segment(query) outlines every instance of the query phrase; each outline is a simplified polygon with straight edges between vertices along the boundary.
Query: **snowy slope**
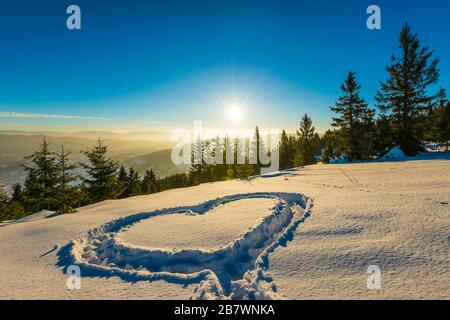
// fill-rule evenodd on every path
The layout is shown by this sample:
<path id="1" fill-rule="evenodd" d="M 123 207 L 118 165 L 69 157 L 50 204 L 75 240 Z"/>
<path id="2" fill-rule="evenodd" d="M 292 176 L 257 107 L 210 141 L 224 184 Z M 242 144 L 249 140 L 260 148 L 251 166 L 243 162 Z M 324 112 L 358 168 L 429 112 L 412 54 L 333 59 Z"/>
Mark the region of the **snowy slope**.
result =
<path id="1" fill-rule="evenodd" d="M 77 213 L 51 217 L 41 215 L 27 221 L 0 225 L 0 298 L 98 299 L 245 298 L 305 299 L 328 298 L 336 299 L 433 298 L 450 299 L 450 272 L 448 259 L 450 228 L 450 162 L 443 157 L 423 158 L 419 160 L 355 164 L 317 165 L 242 181 L 218 182 L 146 196 L 104 202 L 82 208 Z M 71 262 L 82 267 L 81 290 L 67 290 L 65 269 Z M 378 265 L 381 270 L 381 290 L 368 290 L 366 286 L 368 265 Z"/>

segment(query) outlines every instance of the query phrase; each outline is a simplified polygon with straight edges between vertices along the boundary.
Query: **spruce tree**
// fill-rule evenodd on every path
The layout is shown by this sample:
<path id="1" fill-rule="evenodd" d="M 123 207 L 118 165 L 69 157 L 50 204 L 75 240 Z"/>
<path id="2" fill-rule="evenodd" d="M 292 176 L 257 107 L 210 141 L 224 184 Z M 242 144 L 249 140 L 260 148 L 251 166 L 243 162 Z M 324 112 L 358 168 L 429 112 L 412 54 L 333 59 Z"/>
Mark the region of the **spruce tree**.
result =
<path id="1" fill-rule="evenodd" d="M 57 190 L 56 189 L 58 176 L 58 165 L 56 159 L 56 154 L 50 150 L 50 145 L 44 137 L 38 151 L 33 152 L 31 155 L 25 157 L 27 163 L 22 165 L 27 175 L 25 182 L 25 195 L 26 197 L 25 204 L 28 209 L 32 211 L 38 211 L 44 209 L 53 210 L 57 210 L 58 208 Z"/>
<path id="2" fill-rule="evenodd" d="M 212 149 L 213 147 L 212 155 L 215 160 L 214 161 L 213 171 L 213 175 L 212 179 L 216 181 L 226 180 L 227 179 L 226 148 L 225 144 L 230 143 L 227 141 L 228 137 L 225 137 L 222 141 L 218 135 L 212 142 Z"/>
<path id="3" fill-rule="evenodd" d="M 251 140 L 250 139 L 249 154 L 249 158 L 253 161 L 251 161 L 253 165 L 253 174 L 258 175 L 261 173 L 261 167 L 263 167 L 266 165 L 262 163 L 261 157 L 261 154 L 267 154 L 266 146 L 264 141 L 260 134 L 260 131 L 258 126 L 256 126 L 255 129 L 254 134 Z"/>
<path id="4" fill-rule="evenodd" d="M 125 169 L 124 166 L 120 166 L 119 172 L 117 178 L 117 185 L 119 197 L 121 198 L 127 196 L 125 195 L 128 179 L 128 174 Z"/>
<path id="5" fill-rule="evenodd" d="M 327 144 L 323 150 L 321 157 L 321 159 L 322 163 L 327 164 L 331 163 L 330 162 L 330 158 L 334 158 L 333 153 L 333 148 L 332 144 Z"/>
<path id="6" fill-rule="evenodd" d="M 38 199 L 40 195 L 41 191 L 41 187 L 38 180 L 37 175 L 37 171 L 35 168 L 31 167 L 27 167 L 26 169 L 25 167 L 26 176 L 24 184 L 24 191 L 26 199 L 27 202 L 34 201 L 34 199 Z"/>
<path id="7" fill-rule="evenodd" d="M 333 118 L 332 126 L 337 128 L 341 150 L 346 156 L 349 161 L 366 158 L 368 151 L 365 152 L 363 149 L 367 144 L 369 136 L 370 128 L 372 129 L 374 112 L 368 108 L 368 104 L 360 97 L 359 93 L 361 86 L 357 83 L 354 72 L 349 72 L 345 82 L 341 85 L 342 95 L 331 109 L 340 116 Z"/>
<path id="8" fill-rule="evenodd" d="M 234 157 L 233 153 L 232 142 L 229 136 L 225 136 L 222 140 L 221 148 L 223 157 L 222 164 L 216 164 L 215 169 L 215 176 L 217 180 L 228 180 L 234 177 L 233 163 L 234 165 L 233 157 Z"/>
<path id="9" fill-rule="evenodd" d="M 411 156 L 415 155 L 420 150 L 423 133 L 420 127 L 420 121 L 424 112 L 432 101 L 433 96 L 428 93 L 429 86 L 436 83 L 439 78 L 439 73 L 438 68 L 439 58 L 432 59 L 433 52 L 426 47 L 421 46 L 420 42 L 416 34 L 413 34 L 409 26 L 406 23 L 400 34 L 399 41 L 399 45 L 401 52 L 399 57 L 392 56 L 391 60 L 392 64 L 387 67 L 388 78 L 385 83 L 381 83 L 381 89 L 377 94 L 376 98 L 378 106 L 382 112 L 389 116 L 392 126 L 395 144 L 400 146 L 404 153 Z"/>
<path id="10" fill-rule="evenodd" d="M 13 198 L 6 192 L 5 188 L 6 186 L 0 183 L 0 222 L 7 220 L 12 220 L 17 219 L 26 215 L 25 211 L 21 204 L 13 200 Z"/>
<path id="11" fill-rule="evenodd" d="M 302 118 L 300 124 L 299 130 L 297 132 L 297 148 L 296 153 L 294 158 L 294 162 L 296 166 L 302 166 L 314 164 L 316 163 L 315 154 L 316 146 L 315 142 L 318 135 L 315 131 L 311 118 L 306 114 Z"/>
<path id="12" fill-rule="evenodd" d="M 206 140 L 207 141 L 203 141 L 203 158 L 202 169 L 203 173 L 202 176 L 202 180 L 203 182 L 207 182 L 214 181 L 215 179 L 215 155 L 214 144 L 213 146 L 214 141 Z"/>
<path id="13" fill-rule="evenodd" d="M 199 135 L 192 145 L 191 156 L 191 163 L 189 171 L 189 178 L 192 185 L 196 185 L 205 182 L 204 176 L 205 170 L 205 165 L 203 157 L 204 155 L 204 144 Z"/>
<path id="14" fill-rule="evenodd" d="M 21 203 L 23 200 L 23 194 L 22 185 L 19 183 L 17 183 L 13 185 L 13 191 L 11 200 L 12 202 Z"/>
<path id="15" fill-rule="evenodd" d="M 152 169 L 148 170 L 146 170 L 146 173 L 141 183 L 141 187 L 142 193 L 147 194 L 154 193 L 158 191 L 157 188 L 157 179 Z"/>
<path id="16" fill-rule="evenodd" d="M 73 206 L 78 203 L 78 196 L 74 185 L 78 177 L 72 172 L 77 168 L 76 164 L 72 162 L 69 158 L 71 152 L 65 152 L 64 147 L 65 146 L 61 146 L 61 151 L 56 153 L 57 159 L 57 184 L 56 182 L 58 204 L 59 208 L 57 209 L 63 212 L 74 212 Z"/>
<path id="17" fill-rule="evenodd" d="M 141 193 L 141 183 L 139 175 L 133 168 L 130 168 L 128 173 L 127 182 L 125 190 L 125 197 L 128 197 L 138 195 Z"/>
<path id="18" fill-rule="evenodd" d="M 374 110 L 367 107 L 362 110 L 360 121 L 357 124 L 357 132 L 359 136 L 357 136 L 358 143 L 359 147 L 359 151 L 361 159 L 368 160 L 373 156 L 377 154 L 375 147 L 376 131 L 375 110 Z"/>
<path id="19" fill-rule="evenodd" d="M 374 149 L 376 153 L 382 155 L 389 151 L 393 147 L 395 146 L 393 131 L 390 118 L 382 113 L 377 119 L 375 123 L 374 132 Z"/>
<path id="20" fill-rule="evenodd" d="M 280 170 L 282 170 L 287 169 L 291 167 L 292 162 L 291 160 L 293 156 L 291 148 L 290 143 L 289 137 L 284 129 L 283 128 L 282 133 L 280 138 L 279 149 L 279 164 Z"/>
<path id="21" fill-rule="evenodd" d="M 336 158 L 336 154 L 335 153 L 338 146 L 338 132 L 329 130 L 327 130 L 323 136 L 320 141 L 320 147 L 322 147 L 321 158 L 322 163 L 329 163 L 330 159 L 334 159 Z"/>
<path id="22" fill-rule="evenodd" d="M 98 139 L 97 144 L 92 147 L 92 148 L 82 152 L 88 159 L 88 163 L 81 163 L 81 165 L 87 172 L 89 176 L 84 179 L 89 194 L 94 201 L 100 201 L 115 198 L 118 194 L 118 189 L 116 181 L 116 174 L 119 168 L 118 163 L 107 156 L 107 145 L 103 144 L 102 140 Z"/>
<path id="23" fill-rule="evenodd" d="M 233 171 L 238 178 L 243 179 L 256 174 L 254 170 L 255 170 L 255 166 L 252 164 L 250 164 L 250 148 L 245 148 L 245 145 L 249 143 L 248 138 L 246 141 L 236 137 L 234 140 L 234 162 Z M 244 163 L 238 163 L 242 161 Z M 242 153 L 243 150 L 243 155 Z"/>
<path id="24" fill-rule="evenodd" d="M 448 101 L 445 89 L 441 89 L 438 95 L 437 100 L 437 106 L 433 113 L 433 117 L 432 136 L 434 141 L 441 145 L 442 148 L 446 151 L 448 151 L 450 146 L 450 101 Z"/>

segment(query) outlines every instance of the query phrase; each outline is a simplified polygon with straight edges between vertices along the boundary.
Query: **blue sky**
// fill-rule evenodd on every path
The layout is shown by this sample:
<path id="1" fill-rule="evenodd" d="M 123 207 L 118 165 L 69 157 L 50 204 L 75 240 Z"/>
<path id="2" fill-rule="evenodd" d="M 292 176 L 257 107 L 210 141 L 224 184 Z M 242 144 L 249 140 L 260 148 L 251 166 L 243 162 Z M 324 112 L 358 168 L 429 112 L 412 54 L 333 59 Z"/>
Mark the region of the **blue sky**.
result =
<path id="1" fill-rule="evenodd" d="M 317 128 L 322 131 L 328 127 L 332 115 L 329 108 L 339 96 L 339 86 L 350 69 L 355 71 L 362 86 L 362 96 L 372 103 L 379 81 L 386 78 L 385 67 L 391 55 L 397 52 L 397 36 L 403 24 L 407 21 L 425 45 L 429 45 L 441 59 L 441 85 L 450 90 L 450 43 L 448 39 L 450 2 L 441 0 L 418 1 L 414 0 L 367 1 L 363 0 L 320 1 L 224 1 L 174 0 L 156 1 L 96 1 L 88 0 L 54 1 L 48 0 L 30 1 L 18 0 L 0 3 L 0 129 L 79 130 L 90 129 L 131 130 L 157 127 L 168 128 L 191 125 L 193 120 L 202 120 L 205 126 L 228 128 L 230 120 L 224 115 L 231 104 L 239 104 L 243 113 L 242 126 L 259 125 L 263 127 L 295 129 L 301 115 L 306 112 L 312 116 Z M 366 8 L 371 4 L 380 5 L 382 12 L 382 30 L 371 31 L 366 28 Z M 81 7 L 82 30 L 70 31 L 66 28 L 66 7 L 75 3 Z"/>

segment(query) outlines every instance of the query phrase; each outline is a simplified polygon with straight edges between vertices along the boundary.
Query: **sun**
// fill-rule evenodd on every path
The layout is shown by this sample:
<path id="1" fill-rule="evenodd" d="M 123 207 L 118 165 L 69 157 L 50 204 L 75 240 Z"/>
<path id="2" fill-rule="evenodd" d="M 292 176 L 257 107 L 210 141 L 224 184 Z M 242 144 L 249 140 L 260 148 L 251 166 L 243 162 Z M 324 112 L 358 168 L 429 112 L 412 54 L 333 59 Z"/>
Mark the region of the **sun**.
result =
<path id="1" fill-rule="evenodd" d="M 237 122 L 241 120 L 242 118 L 242 110 L 239 105 L 233 104 L 227 108 L 227 114 L 228 118 L 234 122 Z"/>

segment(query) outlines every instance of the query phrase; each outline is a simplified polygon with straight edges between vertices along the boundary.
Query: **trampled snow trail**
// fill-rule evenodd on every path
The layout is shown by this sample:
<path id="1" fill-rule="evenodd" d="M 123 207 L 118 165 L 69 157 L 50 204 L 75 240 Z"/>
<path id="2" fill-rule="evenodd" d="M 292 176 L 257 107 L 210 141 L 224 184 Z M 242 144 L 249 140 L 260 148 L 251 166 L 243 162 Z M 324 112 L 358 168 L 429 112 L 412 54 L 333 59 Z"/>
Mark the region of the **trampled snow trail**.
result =
<path id="1" fill-rule="evenodd" d="M 227 196 L 202 203 L 198 205 L 164 209 L 146 213 L 141 213 L 118 219 L 91 230 L 83 237 L 70 243 L 59 251 L 58 266 L 68 267 L 73 264 L 80 266 L 82 276 L 95 277 L 103 277 L 118 276 L 127 282 L 163 280 L 184 285 L 198 283 L 191 299 L 271 299 L 276 297 L 276 287 L 269 274 L 269 254 L 279 246 L 286 246 L 288 241 L 292 239 L 296 229 L 310 214 L 313 205 L 311 199 L 300 194 L 292 193 L 248 193 Z M 215 207 L 235 201 L 255 198 L 269 198 L 277 201 L 271 213 L 262 219 L 259 224 L 249 230 L 230 244 L 219 249 L 209 251 L 192 249 L 169 251 L 133 245 L 122 241 L 117 234 L 141 221 L 158 215 L 186 213 L 192 215 L 206 214 Z"/>

